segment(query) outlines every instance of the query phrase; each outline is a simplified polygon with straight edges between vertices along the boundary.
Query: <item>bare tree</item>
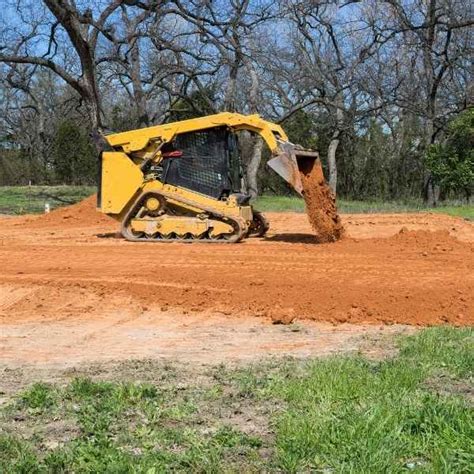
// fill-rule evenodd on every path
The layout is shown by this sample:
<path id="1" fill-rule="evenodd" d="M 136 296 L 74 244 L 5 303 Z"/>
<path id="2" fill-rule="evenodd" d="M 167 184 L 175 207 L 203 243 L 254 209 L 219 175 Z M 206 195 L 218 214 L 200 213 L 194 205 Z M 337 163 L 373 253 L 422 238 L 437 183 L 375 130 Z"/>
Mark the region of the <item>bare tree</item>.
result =
<path id="1" fill-rule="evenodd" d="M 403 2 L 396 0 L 387 0 L 390 16 L 381 20 L 379 27 L 379 41 L 384 42 L 393 41 L 397 46 L 397 54 L 400 64 L 398 71 L 403 73 L 402 79 L 406 84 L 397 98 L 397 102 L 400 107 L 414 113 L 423 119 L 425 126 L 425 133 L 423 143 L 425 148 L 433 144 L 446 125 L 449 117 L 465 108 L 470 100 L 468 82 L 461 79 L 469 68 L 468 59 L 472 46 L 471 42 L 474 17 L 466 16 L 466 3 L 458 0 L 418 0 L 411 2 Z M 428 173 L 425 182 L 425 198 L 428 204 L 435 205 L 439 197 L 439 191 Z M 457 91 L 452 90 L 457 84 Z"/>
<path id="2" fill-rule="evenodd" d="M 121 0 L 110 0 L 95 17 L 91 9 L 87 8 L 80 12 L 73 0 L 43 0 L 44 5 L 50 12 L 51 16 L 44 15 L 36 21 L 31 22 L 29 30 L 19 33 L 11 44 L 5 44 L 1 45 L 0 61 L 9 64 L 26 64 L 51 70 L 78 93 L 86 107 L 93 131 L 101 135 L 103 126 L 100 95 L 98 87 L 96 61 L 97 48 L 100 35 L 108 37 L 109 33 L 107 22 L 122 2 Z M 75 68 L 63 60 L 60 53 L 61 45 L 66 37 L 78 59 L 79 67 Z M 43 54 L 33 54 L 38 49 L 33 45 L 47 30 L 48 34 L 47 49 Z M 23 13 L 25 9 L 38 8 L 37 2 L 29 3 L 19 2 L 16 8 Z"/>
<path id="3" fill-rule="evenodd" d="M 227 8 L 223 10 L 222 6 L 209 2 L 183 2 L 179 0 L 175 0 L 178 14 L 192 25 L 201 42 L 212 49 L 210 54 L 217 65 L 223 91 L 218 109 L 222 110 L 255 113 L 259 112 L 259 78 L 254 61 L 258 55 L 256 44 L 258 28 L 275 17 L 277 13 L 271 2 L 258 2 L 254 5 L 248 0 L 236 0 L 228 2 Z M 261 160 L 263 141 L 258 137 L 252 137 L 244 133 L 240 139 L 246 171 L 247 192 L 254 198 L 258 193 L 257 174 Z"/>
<path id="4" fill-rule="evenodd" d="M 285 64 L 278 67 L 274 84 L 291 99 L 281 117 L 282 121 L 301 108 L 318 107 L 326 110 L 331 121 L 331 136 L 327 151 L 327 158 L 330 188 L 335 192 L 337 187 L 337 164 L 336 155 L 340 142 L 341 136 L 348 125 L 348 115 L 358 112 L 367 113 L 371 107 L 367 104 L 367 100 L 359 95 L 360 86 L 364 79 L 363 75 L 364 63 L 370 56 L 373 44 L 371 37 L 360 32 L 362 28 L 358 7 L 352 7 L 353 21 L 348 22 L 342 10 L 348 2 L 328 1 L 315 2 L 304 0 L 296 2 L 284 2 L 285 15 L 291 22 L 291 49 L 287 52 Z M 282 72 L 286 73 L 283 81 L 277 81 Z"/>

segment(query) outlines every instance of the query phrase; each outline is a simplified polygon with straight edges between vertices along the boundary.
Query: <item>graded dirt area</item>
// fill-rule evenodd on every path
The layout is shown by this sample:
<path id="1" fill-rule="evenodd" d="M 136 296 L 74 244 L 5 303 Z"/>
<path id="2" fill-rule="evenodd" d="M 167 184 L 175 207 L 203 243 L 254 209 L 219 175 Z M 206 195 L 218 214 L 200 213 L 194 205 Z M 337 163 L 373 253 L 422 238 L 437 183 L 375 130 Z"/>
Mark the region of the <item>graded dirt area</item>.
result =
<path id="1" fill-rule="evenodd" d="M 81 361 L 147 357 L 170 357 L 190 360 L 219 361 L 231 358 L 244 359 L 271 354 L 310 355 L 355 348 L 354 339 L 364 334 L 398 330 L 410 326 L 447 324 L 468 325 L 474 324 L 474 227 L 472 223 L 452 217 L 427 213 L 408 214 L 342 215 L 346 236 L 337 243 L 317 244 L 305 214 L 289 213 L 267 213 L 272 228 L 265 239 L 249 239 L 239 244 L 130 243 L 117 237 L 117 223 L 95 211 L 94 198 L 42 216 L 28 216 L 0 219 L 0 359 L 10 366 L 32 363 L 73 364 Z M 271 325 L 272 322 L 296 322 L 291 326 Z"/>

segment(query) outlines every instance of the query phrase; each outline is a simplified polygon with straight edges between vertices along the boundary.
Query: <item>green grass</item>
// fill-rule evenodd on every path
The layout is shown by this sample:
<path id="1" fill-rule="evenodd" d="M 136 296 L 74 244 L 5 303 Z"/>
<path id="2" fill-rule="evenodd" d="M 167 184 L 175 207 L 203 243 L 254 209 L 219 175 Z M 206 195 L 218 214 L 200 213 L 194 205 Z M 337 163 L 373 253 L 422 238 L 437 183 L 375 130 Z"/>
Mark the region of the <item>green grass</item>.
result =
<path id="1" fill-rule="evenodd" d="M 414 200 L 406 202 L 390 201 L 361 201 L 338 199 L 338 208 L 341 213 L 386 213 L 409 212 L 435 212 L 447 214 L 472 220 L 474 220 L 474 205 L 452 204 L 442 204 L 436 208 L 426 208 L 421 200 Z M 257 199 L 255 204 L 256 208 L 262 211 L 297 212 L 304 212 L 305 210 L 303 199 L 298 197 L 280 196 L 262 196 Z"/>
<path id="2" fill-rule="evenodd" d="M 445 328 L 425 329 L 413 336 L 398 338 L 399 355 L 394 358 L 371 362 L 362 355 L 336 356 L 308 361 L 276 360 L 235 369 L 221 365 L 192 376 L 167 367 L 155 368 L 148 362 L 134 362 L 134 368 L 144 365 L 141 375 L 147 374 L 147 381 L 94 380 L 89 377 L 74 378 L 64 386 L 38 383 L 19 393 L 2 412 L 0 420 L 0 473 L 61 472 L 269 472 L 350 472 L 354 473 L 421 472 L 472 472 L 474 460 L 474 427 L 472 381 L 474 362 L 473 329 Z M 57 427 L 58 419 L 67 428 L 68 438 L 61 437 Z"/>
<path id="3" fill-rule="evenodd" d="M 0 187 L 0 214 L 20 214 L 39 213 L 44 212 L 45 204 L 49 203 L 51 209 L 61 206 L 75 203 L 94 193 L 96 187 L 86 186 L 14 186 L 10 187 Z"/>
<path id="4" fill-rule="evenodd" d="M 451 206 L 442 206 L 429 211 L 440 213 L 445 213 L 454 216 L 463 218 L 474 221 L 474 205 L 469 205 Z"/>
<path id="5" fill-rule="evenodd" d="M 308 368 L 308 376 L 289 382 L 283 378 L 270 384 L 269 391 L 283 397 L 289 407 L 277 420 L 278 466 L 286 472 L 327 469 L 337 472 L 402 472 L 411 466 L 420 472 L 470 472 L 474 461 L 474 418 L 472 409 L 462 399 L 455 397 L 442 397 L 426 389 L 423 383 L 431 377 L 447 373 L 454 378 L 468 377 L 473 368 L 472 335 L 469 341 L 470 331 L 455 331 L 441 329 L 428 331 L 403 341 L 400 356 L 395 360 L 374 364 L 360 358 L 345 358 L 314 362 Z"/>
<path id="6" fill-rule="evenodd" d="M 45 203 L 49 203 L 52 209 L 64 205 L 75 203 L 96 192 L 96 188 L 91 186 L 25 186 L 21 187 L 0 187 L 0 214 L 15 214 L 38 213 L 44 212 Z M 426 208 L 420 200 L 414 200 L 406 202 L 380 201 L 351 201 L 340 199 L 337 204 L 340 212 L 345 213 L 414 212 L 425 211 L 443 213 L 474 220 L 474 206 L 448 203 L 437 208 Z M 258 198 L 255 204 L 256 208 L 262 211 L 305 212 L 304 201 L 298 197 L 264 195 Z"/>

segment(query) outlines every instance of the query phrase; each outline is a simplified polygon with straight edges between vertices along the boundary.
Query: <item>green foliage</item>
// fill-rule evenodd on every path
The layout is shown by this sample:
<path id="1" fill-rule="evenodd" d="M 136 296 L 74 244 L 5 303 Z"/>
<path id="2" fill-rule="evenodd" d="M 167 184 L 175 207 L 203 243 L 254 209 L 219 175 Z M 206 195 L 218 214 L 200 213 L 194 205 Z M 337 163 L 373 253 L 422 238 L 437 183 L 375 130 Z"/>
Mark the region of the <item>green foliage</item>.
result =
<path id="1" fill-rule="evenodd" d="M 382 121 L 371 118 L 367 118 L 352 129 L 347 130 L 343 135 L 337 154 L 338 164 L 338 194 L 346 199 L 361 200 L 398 200 L 415 199 L 421 197 L 424 172 L 419 144 L 422 131 L 418 119 L 403 114 L 398 122 L 393 124 L 390 130 Z"/>
<path id="2" fill-rule="evenodd" d="M 6 474 L 27 474 L 40 472 L 38 465 L 38 459 L 36 454 L 32 448 L 26 443 L 17 439 L 13 436 L 0 434 L 0 471 Z"/>
<path id="3" fill-rule="evenodd" d="M 401 356 L 405 359 L 422 366 L 427 370 L 434 366 L 438 370 L 446 371 L 455 377 L 468 377 L 473 375 L 474 363 L 474 332 L 470 329 L 455 329 L 448 327 L 443 327 L 439 328 L 429 328 L 410 338 L 400 340 Z"/>
<path id="4" fill-rule="evenodd" d="M 430 210 L 430 212 L 439 213 L 445 213 L 454 216 L 463 218 L 469 220 L 474 221 L 474 205 L 457 205 L 455 206 L 447 205 L 443 205 L 439 207 Z"/>
<path id="5" fill-rule="evenodd" d="M 10 435 L 0 439 L 0 471 L 4 472 L 8 466 L 19 466 L 13 472 L 31 472 L 27 469 L 34 465 L 34 472 L 163 472 L 168 470 L 208 472 L 221 472 L 225 467 L 223 460 L 227 457 L 238 459 L 239 455 L 256 459 L 255 451 L 263 444 L 258 437 L 248 435 L 226 424 L 221 424 L 207 434 L 201 434 L 202 420 L 194 426 L 193 421 L 197 413 L 197 407 L 187 394 L 180 394 L 175 389 L 164 391 L 151 384 L 139 383 L 94 381 L 89 378 L 75 378 L 66 388 L 58 389 L 64 418 L 74 417 L 79 429 L 78 436 L 73 440 L 46 453 L 36 452 L 30 443 L 21 441 Z M 34 402 L 38 405 L 44 405 L 45 397 L 32 397 L 32 393 L 37 393 L 46 387 L 36 385 L 22 393 L 19 398 Z"/>
<path id="6" fill-rule="evenodd" d="M 398 359 L 374 363 L 358 358 L 333 358 L 309 363 L 304 376 L 293 376 L 291 367 L 285 376 L 274 380 L 261 396 L 283 397 L 288 408 L 279 416 L 277 426 L 277 465 L 283 472 L 293 472 L 327 470 L 333 472 L 400 472 L 412 468 L 419 472 L 469 472 L 473 462 L 472 445 L 474 415 L 463 398 L 440 396 L 429 391 L 425 384 L 429 377 L 436 375 L 441 368 L 454 377 L 472 375 L 472 330 L 442 329 L 429 330 L 401 341 L 402 349 Z M 454 362 L 452 357 L 460 357 L 461 363 Z"/>
<path id="7" fill-rule="evenodd" d="M 258 210 L 266 212 L 270 211 L 297 212 L 305 212 L 305 205 L 303 200 L 301 197 L 279 196 L 267 195 L 259 196 L 253 204 Z"/>
<path id="8" fill-rule="evenodd" d="M 446 191 L 454 191 L 463 190 L 468 201 L 474 189 L 474 109 L 468 109 L 450 123 L 445 141 L 441 144 L 436 144 L 431 146 L 426 156 L 426 165 L 431 172 L 434 180 Z"/>
<path id="9" fill-rule="evenodd" d="M 421 200 L 394 201 L 372 200 L 359 201 L 342 199 L 338 199 L 337 204 L 339 212 L 344 213 L 373 213 L 414 212 L 421 212 L 425 211 L 443 213 L 472 220 L 474 220 L 474 206 L 470 205 L 461 205 L 457 203 L 450 204 L 446 203 L 434 209 L 426 207 Z M 258 197 L 254 204 L 257 209 L 261 211 L 272 212 L 305 212 L 305 206 L 302 198 L 298 197 L 267 195 L 263 195 Z"/>
<path id="10" fill-rule="evenodd" d="M 14 187 L 0 187 L 0 214 L 13 214 L 40 213 L 44 212 L 45 203 L 49 203 L 51 209 L 61 206 L 75 203 L 91 195 L 96 191 L 96 187 L 85 186 L 16 186 Z"/>
<path id="11" fill-rule="evenodd" d="M 85 377 L 73 379 L 65 388 L 38 383 L 16 396 L 17 403 L 2 410 L 1 423 L 8 428 L 0 437 L 0 471 L 7 473 L 66 472 L 292 472 L 470 472 L 474 461 L 472 448 L 474 413 L 469 401 L 473 371 L 473 329 L 442 328 L 427 329 L 397 340 L 400 351 L 397 357 L 371 362 L 361 356 L 336 356 L 309 361 L 275 360 L 235 369 L 222 365 L 208 369 L 207 377 L 213 381 L 207 386 L 183 385 L 173 378 L 167 386 L 160 372 L 149 374 L 153 384 L 95 380 Z M 51 435 L 42 428 L 58 419 L 75 421 L 74 437 L 48 447 L 45 443 Z M 233 415 L 239 411 L 258 433 L 269 433 L 265 437 L 247 433 Z M 25 419 L 37 424 L 27 428 L 23 437 L 13 434 Z"/>
<path id="12" fill-rule="evenodd" d="M 361 136 L 357 143 L 357 152 L 354 157 L 355 159 L 359 158 L 358 173 L 356 177 L 356 182 L 357 190 L 355 194 L 362 199 L 369 199 L 378 196 L 387 196 L 389 193 L 390 179 L 390 173 L 391 169 L 387 160 L 381 160 L 380 157 L 385 154 L 388 158 L 389 154 L 387 152 L 390 146 L 389 142 L 390 138 L 383 130 L 382 126 L 374 120 L 370 120 L 366 133 Z"/>
<path id="13" fill-rule="evenodd" d="M 216 91 L 214 87 L 210 86 L 201 91 L 197 90 L 193 91 L 186 99 L 182 98 L 175 102 L 167 121 L 172 122 L 190 119 L 212 114 L 215 113 L 210 106 L 210 104 L 216 103 Z"/>
<path id="14" fill-rule="evenodd" d="M 49 176 L 44 176 L 43 170 L 41 169 L 41 165 L 37 157 L 33 158 L 29 158 L 22 150 L 15 150 L 1 149 L 0 147 L 0 186 L 11 185 L 26 185 L 32 177 L 40 177 L 40 176 L 46 180 Z"/>
<path id="15" fill-rule="evenodd" d="M 306 112 L 303 110 L 299 110 L 288 118 L 281 124 L 291 142 L 302 146 L 309 149 L 318 149 L 318 140 L 317 121 L 313 114 Z"/>
<path id="16" fill-rule="evenodd" d="M 339 143 L 336 154 L 338 173 L 338 196 L 349 200 L 399 200 L 420 198 L 423 185 L 424 170 L 422 159 L 422 151 L 419 146 L 419 137 L 423 133 L 419 121 L 414 117 L 405 115 L 389 130 L 383 122 L 370 117 L 345 128 L 339 136 Z M 327 152 L 333 133 L 333 118 L 325 112 L 313 113 L 298 111 L 282 124 L 292 142 L 300 144 L 305 147 L 318 150 L 320 155 L 324 171 L 327 177 Z M 294 195 L 293 190 L 277 176 L 262 165 L 259 174 L 260 188 L 262 192 L 290 196 Z M 349 122 L 352 118 L 346 117 Z"/>
<path id="17" fill-rule="evenodd" d="M 28 408 L 37 409 L 41 409 L 41 410 L 52 407 L 56 401 L 55 392 L 54 388 L 50 384 L 39 382 L 34 384 L 20 396 L 20 402 L 21 404 Z"/>
<path id="18" fill-rule="evenodd" d="M 97 153 L 93 146 L 89 136 L 84 128 L 80 127 L 70 120 L 64 120 L 59 124 L 54 142 L 52 156 L 55 175 L 55 179 L 62 184 L 76 185 L 95 184 L 97 177 Z"/>
<path id="19" fill-rule="evenodd" d="M 108 125 L 111 131 L 115 133 L 134 129 L 138 127 L 137 123 L 138 119 L 136 116 L 136 111 L 131 109 L 129 102 L 119 102 L 114 105 L 110 113 Z"/>

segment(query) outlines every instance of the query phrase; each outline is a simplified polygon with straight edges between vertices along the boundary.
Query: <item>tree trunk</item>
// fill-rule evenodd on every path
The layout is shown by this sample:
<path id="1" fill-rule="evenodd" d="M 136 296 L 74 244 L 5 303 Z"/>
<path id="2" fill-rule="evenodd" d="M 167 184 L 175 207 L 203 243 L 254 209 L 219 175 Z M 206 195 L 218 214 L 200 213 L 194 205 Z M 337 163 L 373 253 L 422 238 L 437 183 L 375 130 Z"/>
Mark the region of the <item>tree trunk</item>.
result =
<path id="1" fill-rule="evenodd" d="M 258 182 L 257 177 L 259 168 L 261 161 L 263 145 L 263 141 L 261 137 L 257 135 L 254 139 L 251 155 L 246 168 L 247 190 L 248 194 L 253 198 L 258 197 Z"/>
<path id="2" fill-rule="evenodd" d="M 132 44 L 130 53 L 131 67 L 131 76 L 137 116 L 138 127 L 145 127 L 149 125 L 149 116 L 147 110 L 147 104 L 142 85 L 141 74 L 140 56 L 139 52 L 138 39 L 134 39 Z"/>
<path id="3" fill-rule="evenodd" d="M 426 90 L 427 94 L 426 113 L 425 153 L 435 141 L 435 130 L 434 123 L 436 115 L 436 105 L 439 80 L 435 77 L 437 76 L 433 62 L 433 48 L 437 36 L 436 32 L 437 12 L 437 0 L 428 0 L 425 20 L 428 26 L 424 35 L 423 50 L 423 59 L 426 78 Z M 434 183 L 431 172 L 428 172 L 425 182 L 424 196 L 425 204 L 431 207 L 435 207 L 438 203 L 440 191 L 439 186 Z"/>
<path id="4" fill-rule="evenodd" d="M 340 97 L 337 98 L 336 113 L 336 128 L 333 133 L 331 139 L 330 143 L 328 147 L 328 166 L 329 176 L 328 183 L 332 191 L 336 194 L 337 186 L 337 169 L 336 154 L 340 141 L 340 137 L 343 125 L 344 113 L 341 104 L 342 101 Z"/>
<path id="5" fill-rule="evenodd" d="M 328 159 L 328 167 L 329 173 L 328 182 L 329 186 L 334 193 L 336 193 L 337 185 L 337 175 L 336 152 L 340 141 L 339 139 L 340 131 L 335 131 L 332 136 L 328 149 L 327 157 Z"/>
<path id="6" fill-rule="evenodd" d="M 80 14 L 73 3 L 63 2 L 58 2 L 54 0 L 44 0 L 45 4 L 67 33 L 81 64 L 82 74 L 79 81 L 82 99 L 84 100 L 87 111 L 91 121 L 93 136 L 102 135 L 103 133 L 100 98 L 97 81 L 95 59 L 95 46 L 90 40 L 87 33 L 87 25 L 84 27 L 80 20 Z M 100 150 L 97 139 L 93 141 L 100 152 Z"/>
<path id="7" fill-rule="evenodd" d="M 144 91 L 141 70 L 141 62 L 139 38 L 136 34 L 139 19 L 136 18 L 132 21 L 129 17 L 125 8 L 122 9 L 122 18 L 126 26 L 127 34 L 127 40 L 129 48 L 130 77 L 132 82 L 135 112 L 136 110 L 136 124 L 138 128 L 150 126 L 150 118 L 148 111 L 146 96 Z"/>
<path id="8" fill-rule="evenodd" d="M 440 187 L 434 183 L 431 172 L 428 171 L 425 179 L 424 194 L 424 198 L 425 204 L 429 207 L 436 207 L 438 203 L 439 199 L 440 191 Z M 434 129 L 434 118 L 435 104 L 433 99 L 429 104 L 428 109 L 428 115 L 426 127 L 425 150 L 425 153 L 431 145 L 435 142 Z"/>

